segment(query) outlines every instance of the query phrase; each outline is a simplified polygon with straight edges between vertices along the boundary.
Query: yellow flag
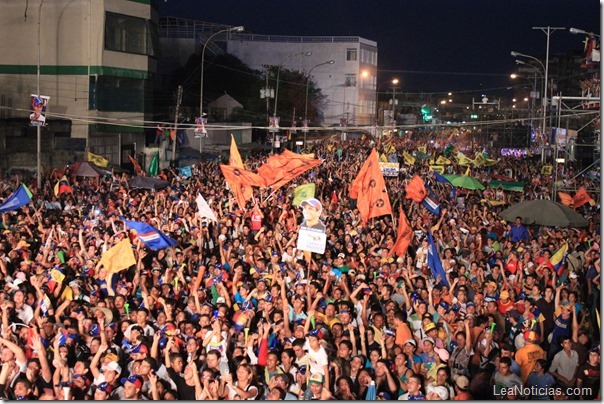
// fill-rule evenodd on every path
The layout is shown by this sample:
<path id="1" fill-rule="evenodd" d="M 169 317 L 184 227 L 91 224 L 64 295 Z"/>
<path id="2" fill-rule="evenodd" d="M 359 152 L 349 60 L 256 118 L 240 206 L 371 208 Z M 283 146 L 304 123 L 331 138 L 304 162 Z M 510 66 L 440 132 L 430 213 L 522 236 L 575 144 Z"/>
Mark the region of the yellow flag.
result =
<path id="1" fill-rule="evenodd" d="M 486 158 L 484 164 L 482 165 L 487 166 L 492 166 L 496 164 L 497 162 L 497 160 L 496 159 L 492 159 Z"/>
<path id="2" fill-rule="evenodd" d="M 385 154 L 383 153 L 381 153 L 379 161 L 382 162 L 388 162 L 388 160 Z"/>
<path id="3" fill-rule="evenodd" d="M 234 138 L 233 134 L 231 134 L 231 144 L 230 148 L 229 165 L 233 166 L 237 168 L 244 168 L 244 166 L 239 152 Z"/>
<path id="4" fill-rule="evenodd" d="M 50 274 L 52 280 L 60 284 L 62 283 L 65 278 L 65 275 L 61 272 L 59 270 L 53 269 Z"/>
<path id="5" fill-rule="evenodd" d="M 467 176 L 469 176 L 471 172 L 471 168 L 472 167 L 468 166 L 466 171 L 464 175 Z"/>
<path id="6" fill-rule="evenodd" d="M 315 194 L 316 187 L 314 183 L 310 183 L 308 184 L 304 184 L 299 186 L 294 189 L 294 198 L 292 204 L 295 206 L 300 206 L 300 203 L 305 200 L 310 198 L 314 198 Z"/>
<path id="7" fill-rule="evenodd" d="M 107 167 L 108 163 L 108 160 L 103 157 L 99 155 L 94 154 L 90 152 L 88 152 L 88 161 L 98 166 L 103 167 Z"/>
<path id="8" fill-rule="evenodd" d="M 100 263 L 104 266 L 108 273 L 117 272 L 136 264 L 136 260 L 133 253 L 129 239 L 126 238 L 115 245 L 103 254 L 101 258 Z"/>
<path id="9" fill-rule="evenodd" d="M 411 165 L 415 164 L 415 158 L 406 151 L 403 151 L 404 164 Z"/>
<path id="10" fill-rule="evenodd" d="M 443 165 L 430 165 L 429 167 L 430 171 L 435 171 L 441 174 L 443 174 L 445 171 L 445 169 Z"/>
<path id="11" fill-rule="evenodd" d="M 458 163 L 461 166 L 468 166 L 472 164 L 473 164 L 473 160 L 460 153 L 457 157 Z"/>
<path id="12" fill-rule="evenodd" d="M 477 153 L 474 160 L 474 164 L 478 167 L 484 165 L 484 164 L 486 161 L 486 159 L 483 154 L 479 152 L 480 153 Z"/>
<path id="13" fill-rule="evenodd" d="M 419 151 L 423 153 L 427 153 L 427 147 L 425 146 L 418 146 L 417 150 L 418 148 L 418 152 Z"/>
<path id="14" fill-rule="evenodd" d="M 436 164 L 439 165 L 447 165 L 451 164 L 451 160 L 443 156 L 439 156 L 436 161 Z"/>
<path id="15" fill-rule="evenodd" d="M 544 165 L 541 170 L 541 174 L 547 175 L 551 175 L 553 170 L 553 169 L 552 165 Z"/>

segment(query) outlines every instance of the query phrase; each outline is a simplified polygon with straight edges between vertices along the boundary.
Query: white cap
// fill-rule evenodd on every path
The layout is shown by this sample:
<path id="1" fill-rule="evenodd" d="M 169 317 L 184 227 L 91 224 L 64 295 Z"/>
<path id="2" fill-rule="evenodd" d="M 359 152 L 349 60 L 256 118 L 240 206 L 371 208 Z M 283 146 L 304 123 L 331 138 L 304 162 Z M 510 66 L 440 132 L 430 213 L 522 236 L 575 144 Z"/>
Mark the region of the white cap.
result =
<path id="1" fill-rule="evenodd" d="M 121 374 L 122 370 L 120 366 L 117 362 L 113 361 L 111 361 L 106 364 L 102 366 L 102 370 L 112 370 L 116 372 L 118 376 Z"/>

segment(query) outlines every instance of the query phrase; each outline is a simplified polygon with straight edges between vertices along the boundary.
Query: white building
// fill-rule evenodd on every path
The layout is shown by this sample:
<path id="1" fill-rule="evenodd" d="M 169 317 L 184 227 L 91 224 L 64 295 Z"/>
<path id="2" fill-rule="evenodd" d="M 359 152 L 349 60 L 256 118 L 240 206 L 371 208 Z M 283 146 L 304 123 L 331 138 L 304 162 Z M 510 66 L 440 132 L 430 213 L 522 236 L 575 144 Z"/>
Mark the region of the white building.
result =
<path id="1" fill-rule="evenodd" d="M 261 71 L 267 66 L 280 66 L 308 74 L 312 69 L 311 78 L 326 97 L 326 108 L 322 113 L 324 126 L 339 125 L 342 119 L 346 119 L 349 125 L 371 125 L 375 122 L 377 68 L 378 54 L 376 42 L 355 36 L 348 37 L 324 36 L 319 37 L 264 35 L 240 33 L 230 33 L 215 37 L 210 45 L 218 51 L 225 51 L 237 57 L 250 68 Z M 185 64 L 190 54 L 200 52 L 202 45 L 212 32 L 228 28 L 227 26 L 198 21 L 167 17 L 160 20 L 160 29 L 162 54 L 169 55 L 172 66 Z M 314 67 L 332 59 L 335 63 Z M 209 45 L 205 52 L 214 52 Z M 311 56 L 303 56 L 307 52 L 311 52 Z"/>

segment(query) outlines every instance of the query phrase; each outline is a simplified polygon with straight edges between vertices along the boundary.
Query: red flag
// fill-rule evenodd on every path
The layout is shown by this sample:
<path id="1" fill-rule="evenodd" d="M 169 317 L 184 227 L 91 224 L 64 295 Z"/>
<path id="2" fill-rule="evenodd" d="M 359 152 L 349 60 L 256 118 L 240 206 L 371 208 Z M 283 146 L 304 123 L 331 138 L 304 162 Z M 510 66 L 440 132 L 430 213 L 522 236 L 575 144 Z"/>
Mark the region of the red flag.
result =
<path id="1" fill-rule="evenodd" d="M 357 206 L 364 225 L 371 218 L 385 215 L 392 214 L 392 210 L 384 179 L 379 165 L 379 161 L 377 152 L 374 148 L 355 179 L 351 187 L 350 194 L 358 193 Z"/>
<path id="2" fill-rule="evenodd" d="M 128 156 L 134 167 L 135 171 L 137 175 L 140 175 L 143 171 L 139 163 L 129 154 L 128 155 Z"/>
<path id="3" fill-rule="evenodd" d="M 419 177 L 416 173 L 406 187 L 406 199 L 412 199 L 420 204 L 427 195 L 427 191 L 424 184 L 423 180 Z"/>
<path id="4" fill-rule="evenodd" d="M 572 199 L 573 201 L 573 206 L 575 209 L 589 202 L 591 198 L 587 192 L 586 191 L 584 187 L 581 187 L 576 193 Z"/>
<path id="5" fill-rule="evenodd" d="M 558 195 L 561 201 L 561 203 L 567 206 L 572 206 L 573 204 L 573 198 L 567 193 L 562 192 L 558 192 Z"/>
<path id="6" fill-rule="evenodd" d="M 387 256 L 391 256 L 395 254 L 399 257 L 403 257 L 405 254 L 413 238 L 414 234 L 410 224 L 402 208 L 400 210 L 398 227 L 397 232 L 397 238 L 395 243 L 389 252 Z"/>

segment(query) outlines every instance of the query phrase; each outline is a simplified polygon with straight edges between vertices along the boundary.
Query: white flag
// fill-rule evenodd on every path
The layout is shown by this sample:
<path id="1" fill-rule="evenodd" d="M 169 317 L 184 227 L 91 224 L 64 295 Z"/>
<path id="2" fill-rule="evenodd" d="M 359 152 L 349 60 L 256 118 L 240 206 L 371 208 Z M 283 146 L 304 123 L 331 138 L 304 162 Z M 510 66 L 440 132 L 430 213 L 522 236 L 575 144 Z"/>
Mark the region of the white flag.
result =
<path id="1" fill-rule="evenodd" d="M 200 217 L 204 217 L 210 219 L 211 219 L 217 223 L 217 219 L 214 213 L 211 209 L 208 204 L 202 196 L 201 194 L 198 194 L 198 196 L 196 199 L 198 210 Z"/>

